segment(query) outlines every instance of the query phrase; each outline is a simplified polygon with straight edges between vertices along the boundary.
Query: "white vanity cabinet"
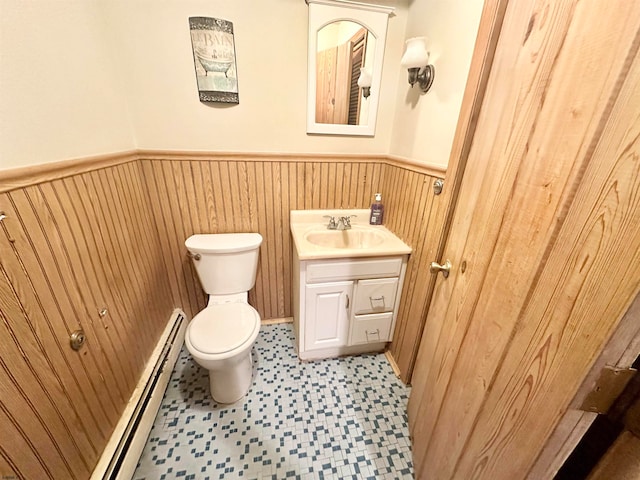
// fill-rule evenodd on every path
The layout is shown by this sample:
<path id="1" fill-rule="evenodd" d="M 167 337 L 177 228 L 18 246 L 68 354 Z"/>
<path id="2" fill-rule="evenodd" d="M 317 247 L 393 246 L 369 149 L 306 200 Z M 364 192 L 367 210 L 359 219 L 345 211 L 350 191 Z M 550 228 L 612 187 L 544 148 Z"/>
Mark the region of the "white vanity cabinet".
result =
<path id="1" fill-rule="evenodd" d="M 318 260 L 300 260 L 294 250 L 294 322 L 298 354 L 301 359 L 306 360 L 335 357 L 342 355 L 381 351 L 392 338 L 406 269 L 407 255 L 380 257 L 322 259 Z"/>

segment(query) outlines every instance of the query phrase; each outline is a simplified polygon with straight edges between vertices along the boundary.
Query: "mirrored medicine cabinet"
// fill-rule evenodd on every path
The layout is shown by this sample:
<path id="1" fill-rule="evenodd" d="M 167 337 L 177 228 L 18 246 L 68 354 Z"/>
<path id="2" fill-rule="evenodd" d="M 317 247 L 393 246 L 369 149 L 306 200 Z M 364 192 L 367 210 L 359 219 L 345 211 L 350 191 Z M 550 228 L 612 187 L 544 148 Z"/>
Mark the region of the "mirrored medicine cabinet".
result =
<path id="1" fill-rule="evenodd" d="M 307 132 L 313 134 L 354 135 L 373 136 L 375 132 L 388 18 L 394 9 L 390 7 L 339 0 L 307 0 L 309 10 L 308 67 L 307 118 Z"/>

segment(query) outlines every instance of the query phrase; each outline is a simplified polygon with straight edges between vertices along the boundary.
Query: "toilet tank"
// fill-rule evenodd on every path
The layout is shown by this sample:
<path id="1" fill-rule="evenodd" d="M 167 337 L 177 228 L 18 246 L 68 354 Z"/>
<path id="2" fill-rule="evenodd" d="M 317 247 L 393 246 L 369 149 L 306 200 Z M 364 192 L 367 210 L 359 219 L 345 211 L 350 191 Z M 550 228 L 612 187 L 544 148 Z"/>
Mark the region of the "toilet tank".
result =
<path id="1" fill-rule="evenodd" d="M 228 233 L 224 234 L 194 234 L 185 241 L 185 246 L 189 251 L 203 289 L 209 295 L 225 295 L 246 292 L 253 288 L 255 282 L 258 262 L 259 248 L 262 242 L 262 236 L 257 233 Z"/>

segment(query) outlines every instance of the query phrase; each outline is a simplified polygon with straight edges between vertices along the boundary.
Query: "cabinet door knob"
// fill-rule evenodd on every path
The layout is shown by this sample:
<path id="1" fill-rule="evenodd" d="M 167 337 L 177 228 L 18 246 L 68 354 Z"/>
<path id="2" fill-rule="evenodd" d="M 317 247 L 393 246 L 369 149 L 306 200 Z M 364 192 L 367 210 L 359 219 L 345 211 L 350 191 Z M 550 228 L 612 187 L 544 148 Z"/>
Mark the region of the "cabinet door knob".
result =
<path id="1" fill-rule="evenodd" d="M 349 295 L 346 295 L 346 303 L 345 308 L 348 310 L 349 309 L 350 301 Z"/>

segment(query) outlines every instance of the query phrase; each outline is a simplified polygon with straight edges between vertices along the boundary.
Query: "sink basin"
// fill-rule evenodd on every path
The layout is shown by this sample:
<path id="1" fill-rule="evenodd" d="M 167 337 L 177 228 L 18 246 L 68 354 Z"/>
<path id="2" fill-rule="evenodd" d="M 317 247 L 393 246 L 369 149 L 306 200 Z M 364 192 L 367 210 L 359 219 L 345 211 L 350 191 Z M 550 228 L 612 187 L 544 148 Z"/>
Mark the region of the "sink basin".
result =
<path id="1" fill-rule="evenodd" d="M 385 237 L 377 231 L 352 228 L 347 230 L 313 230 L 305 235 L 305 240 L 315 245 L 323 247 L 345 249 L 364 249 L 374 247 L 383 243 Z"/>
<path id="2" fill-rule="evenodd" d="M 384 226 L 376 225 L 368 225 L 370 209 L 343 209 L 339 210 L 293 210 L 290 214 L 290 227 L 297 260 L 304 260 L 367 257 L 376 257 L 411 254 L 411 248 Z M 331 230 L 327 228 L 331 216 L 337 219 L 346 216 L 350 216 L 352 229 Z"/>

